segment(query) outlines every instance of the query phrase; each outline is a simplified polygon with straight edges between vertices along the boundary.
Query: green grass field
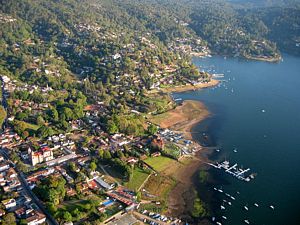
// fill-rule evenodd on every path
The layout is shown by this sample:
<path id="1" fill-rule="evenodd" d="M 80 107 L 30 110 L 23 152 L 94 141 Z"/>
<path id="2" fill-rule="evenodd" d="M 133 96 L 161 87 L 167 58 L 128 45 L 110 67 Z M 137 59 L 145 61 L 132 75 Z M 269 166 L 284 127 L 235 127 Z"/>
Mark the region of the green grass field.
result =
<path id="1" fill-rule="evenodd" d="M 148 158 L 144 161 L 151 166 L 156 170 L 159 172 L 163 171 L 164 170 L 168 167 L 169 167 L 172 162 L 174 162 L 174 160 L 170 158 L 162 156 L 158 156 L 160 157 L 154 157 Z"/>
<path id="2" fill-rule="evenodd" d="M 35 131 L 41 127 L 38 125 L 29 123 L 22 121 L 24 124 L 26 129 L 34 130 Z M 16 120 L 14 121 L 18 121 L 20 120 Z"/>
<path id="3" fill-rule="evenodd" d="M 137 168 L 134 168 L 132 177 L 129 183 L 124 184 L 130 189 L 135 191 L 136 190 L 141 186 L 150 173 L 140 168 L 136 167 Z"/>

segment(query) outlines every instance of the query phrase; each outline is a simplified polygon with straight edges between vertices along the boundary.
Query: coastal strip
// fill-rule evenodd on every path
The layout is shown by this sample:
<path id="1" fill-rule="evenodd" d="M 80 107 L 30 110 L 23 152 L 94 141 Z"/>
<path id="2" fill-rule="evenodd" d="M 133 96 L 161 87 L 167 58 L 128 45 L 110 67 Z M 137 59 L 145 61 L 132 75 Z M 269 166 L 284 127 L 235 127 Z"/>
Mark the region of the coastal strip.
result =
<path id="1" fill-rule="evenodd" d="M 169 129 L 173 131 L 183 133 L 183 135 L 186 139 L 193 140 L 193 145 L 201 150 L 195 155 L 191 155 L 187 158 L 185 157 L 181 158 L 176 162 L 170 163 L 168 167 L 162 172 L 166 176 L 172 177 L 176 182 L 175 186 L 170 191 L 168 197 L 168 215 L 180 217 L 188 215 L 193 207 L 193 200 L 196 196 L 193 185 L 193 176 L 200 168 L 204 166 L 203 161 L 206 161 L 206 157 L 201 152 L 202 146 L 194 140 L 191 134 L 191 131 L 194 126 L 210 116 L 210 113 L 204 104 L 198 101 L 190 100 L 185 100 L 174 109 L 162 114 L 154 116 L 151 120 L 154 123 L 159 124 L 161 128 Z"/>

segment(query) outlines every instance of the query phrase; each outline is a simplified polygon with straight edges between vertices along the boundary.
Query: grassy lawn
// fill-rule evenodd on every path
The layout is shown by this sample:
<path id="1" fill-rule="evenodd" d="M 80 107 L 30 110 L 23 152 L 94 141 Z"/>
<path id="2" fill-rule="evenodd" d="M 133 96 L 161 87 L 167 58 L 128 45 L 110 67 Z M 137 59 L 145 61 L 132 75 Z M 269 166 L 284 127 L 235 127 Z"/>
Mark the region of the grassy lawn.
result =
<path id="1" fill-rule="evenodd" d="M 150 173 L 138 167 L 135 167 L 133 171 L 133 175 L 130 181 L 124 185 L 130 189 L 135 191 L 136 190 L 139 188 L 148 176 Z"/>
<path id="2" fill-rule="evenodd" d="M 144 188 L 153 196 L 151 197 L 150 197 L 143 195 L 143 199 L 147 200 L 156 201 L 160 202 L 160 205 L 156 205 L 152 203 L 148 204 L 143 204 L 142 203 L 141 208 L 149 210 L 156 212 L 164 212 L 167 208 L 167 202 L 168 196 L 173 187 L 176 185 L 176 181 L 170 177 L 166 176 L 156 175 L 158 176 L 151 176 L 146 184 Z"/>
<path id="3" fill-rule="evenodd" d="M 151 157 L 146 159 L 145 162 L 151 166 L 156 170 L 160 172 L 164 170 L 170 166 L 173 162 L 175 162 L 176 161 L 172 159 L 167 157 L 161 156 L 157 157 Z"/>
<path id="4" fill-rule="evenodd" d="M 28 123 L 24 121 L 22 121 L 24 124 L 26 128 L 26 129 L 35 130 L 35 131 L 40 128 L 40 126 L 35 124 Z M 14 120 L 17 121 L 19 120 Z"/>

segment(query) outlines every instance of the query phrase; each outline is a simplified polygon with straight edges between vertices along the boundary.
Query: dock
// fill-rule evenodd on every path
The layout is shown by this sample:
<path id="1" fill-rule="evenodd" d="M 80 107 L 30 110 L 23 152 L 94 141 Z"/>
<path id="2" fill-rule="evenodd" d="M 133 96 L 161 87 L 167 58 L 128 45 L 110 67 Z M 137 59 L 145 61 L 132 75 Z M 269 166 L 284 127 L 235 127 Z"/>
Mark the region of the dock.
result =
<path id="1" fill-rule="evenodd" d="M 230 162 L 226 160 L 220 163 L 205 163 L 208 165 L 213 167 L 214 168 L 224 171 L 224 172 L 229 174 L 238 179 L 243 181 L 248 182 L 252 179 L 254 178 L 253 174 L 249 174 L 250 168 L 245 169 L 239 168 L 237 163 L 230 165 Z"/>

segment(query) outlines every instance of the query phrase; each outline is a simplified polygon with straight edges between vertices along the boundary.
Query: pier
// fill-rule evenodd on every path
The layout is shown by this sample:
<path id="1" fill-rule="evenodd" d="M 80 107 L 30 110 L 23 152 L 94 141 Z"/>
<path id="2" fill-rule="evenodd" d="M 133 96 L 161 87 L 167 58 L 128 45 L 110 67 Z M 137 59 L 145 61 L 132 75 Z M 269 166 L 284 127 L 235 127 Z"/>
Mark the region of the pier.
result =
<path id="1" fill-rule="evenodd" d="M 250 174 L 251 175 L 246 175 L 250 170 L 250 168 L 245 169 L 239 168 L 238 169 L 238 165 L 236 162 L 234 165 L 230 165 L 230 162 L 225 160 L 226 161 L 224 161 L 220 163 L 205 163 L 208 165 L 220 170 L 223 170 L 224 172 L 229 174 L 238 179 L 243 181 L 248 182 L 252 179 L 250 178 L 255 178 Z"/>

